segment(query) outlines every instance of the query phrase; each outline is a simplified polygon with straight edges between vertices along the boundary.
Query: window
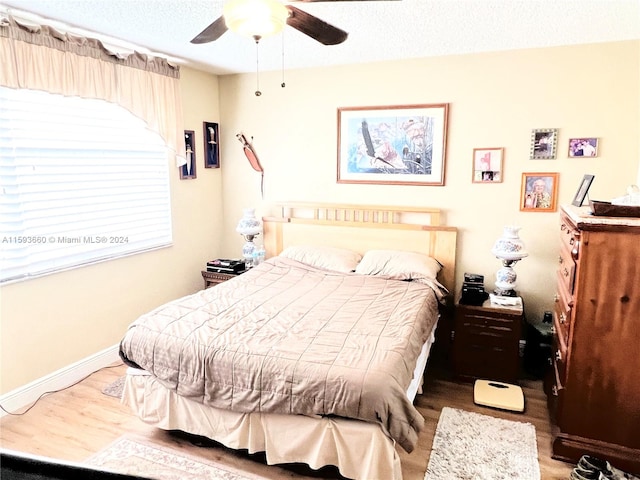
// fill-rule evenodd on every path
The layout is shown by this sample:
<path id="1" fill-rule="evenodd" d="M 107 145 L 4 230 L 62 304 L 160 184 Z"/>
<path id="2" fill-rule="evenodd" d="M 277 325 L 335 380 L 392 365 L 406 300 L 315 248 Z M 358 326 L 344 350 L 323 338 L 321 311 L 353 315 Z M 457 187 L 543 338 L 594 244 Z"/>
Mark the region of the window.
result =
<path id="1" fill-rule="evenodd" d="M 100 100 L 65 97 L 40 91 L 0 88 L 0 282 L 8 282 L 169 245 L 172 241 L 168 159 L 168 149 L 159 135 L 147 129 L 145 123 L 120 106 Z"/>

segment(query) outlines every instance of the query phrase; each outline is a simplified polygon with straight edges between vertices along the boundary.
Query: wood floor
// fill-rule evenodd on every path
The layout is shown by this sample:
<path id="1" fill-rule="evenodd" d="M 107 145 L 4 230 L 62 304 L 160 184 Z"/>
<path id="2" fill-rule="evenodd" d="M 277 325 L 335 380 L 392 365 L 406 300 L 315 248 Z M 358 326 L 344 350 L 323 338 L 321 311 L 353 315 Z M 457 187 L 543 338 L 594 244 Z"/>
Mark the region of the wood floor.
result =
<path id="1" fill-rule="evenodd" d="M 260 455 L 250 455 L 232 451 L 218 445 L 201 446 L 191 437 L 164 432 L 143 423 L 115 398 L 101 394 L 102 389 L 125 373 L 125 366 L 117 366 L 98 371 L 80 383 L 68 389 L 45 396 L 29 411 L 21 416 L 6 416 L 0 420 L 0 445 L 6 448 L 80 463 L 124 434 L 132 434 L 200 456 L 255 474 L 264 479 L 280 479 L 341 478 L 332 468 L 316 472 L 302 466 L 288 466 L 284 468 L 266 465 Z M 410 455 L 400 450 L 404 480 L 423 480 L 440 411 L 445 406 L 463 409 L 507 419 L 532 423 L 537 431 L 538 453 L 542 480 L 568 479 L 573 466 L 551 459 L 551 426 L 541 382 L 536 380 L 524 380 L 520 382 L 525 393 L 526 407 L 524 415 L 474 406 L 472 385 L 450 381 L 445 373 L 434 370 L 426 373 L 425 394 L 417 396 L 416 405 L 426 420 L 426 426 L 421 433 L 417 447 Z"/>

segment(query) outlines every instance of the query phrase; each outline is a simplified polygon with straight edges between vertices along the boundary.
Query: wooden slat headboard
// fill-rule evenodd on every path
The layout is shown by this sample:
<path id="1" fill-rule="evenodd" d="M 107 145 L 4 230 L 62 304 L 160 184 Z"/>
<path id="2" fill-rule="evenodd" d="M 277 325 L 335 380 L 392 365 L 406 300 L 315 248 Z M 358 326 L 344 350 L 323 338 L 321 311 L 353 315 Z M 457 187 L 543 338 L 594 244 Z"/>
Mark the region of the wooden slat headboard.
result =
<path id="1" fill-rule="evenodd" d="M 278 255 L 285 247 L 296 245 L 314 245 L 347 248 L 363 254 L 370 249 L 392 249 L 418 252 L 427 254 L 437 259 L 444 266 L 438 279 L 453 294 L 455 290 L 455 268 L 457 229 L 453 227 L 440 225 L 442 211 L 431 208 L 369 205 L 294 203 L 277 204 L 273 206 L 274 215 L 263 217 L 265 248 L 268 256 Z"/>

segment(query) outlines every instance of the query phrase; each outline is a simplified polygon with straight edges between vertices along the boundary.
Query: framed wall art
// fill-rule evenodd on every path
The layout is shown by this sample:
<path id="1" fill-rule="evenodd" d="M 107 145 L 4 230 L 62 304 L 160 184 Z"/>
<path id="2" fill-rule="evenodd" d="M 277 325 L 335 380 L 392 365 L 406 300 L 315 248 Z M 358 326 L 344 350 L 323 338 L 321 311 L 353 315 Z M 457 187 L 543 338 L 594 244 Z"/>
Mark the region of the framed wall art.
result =
<path id="1" fill-rule="evenodd" d="M 444 185 L 446 150 L 448 104 L 386 106 L 376 107 L 346 107 L 338 109 L 338 146 L 337 183 L 389 184 L 420 185 Z"/>
<path id="2" fill-rule="evenodd" d="M 195 142 L 195 135 L 194 131 L 188 130 L 184 130 L 185 140 L 185 149 L 186 159 L 187 163 L 180 168 L 180 179 L 196 179 L 196 165 Z"/>
<path id="3" fill-rule="evenodd" d="M 572 205 L 579 207 L 581 207 L 586 197 L 587 197 L 588 191 L 594 179 L 594 175 L 585 174 L 577 191 L 572 201 Z"/>
<path id="4" fill-rule="evenodd" d="M 598 138 L 573 138 L 569 140 L 569 149 L 568 153 L 569 157 L 596 157 L 598 149 Z"/>
<path id="5" fill-rule="evenodd" d="M 473 172 L 472 181 L 475 183 L 497 183 L 502 182 L 503 160 L 504 148 L 478 148 L 473 150 Z"/>
<path id="6" fill-rule="evenodd" d="M 557 152 L 557 143 L 558 129 L 534 129 L 531 134 L 530 159 L 555 159 Z"/>
<path id="7" fill-rule="evenodd" d="M 558 180 L 559 176 L 558 172 L 546 173 L 523 173 L 522 177 L 521 194 L 520 211 L 545 212 L 556 212 L 557 200 Z"/>
<path id="8" fill-rule="evenodd" d="M 204 122 L 203 123 L 204 153 L 204 158 L 205 168 L 220 168 L 219 147 L 219 128 L 218 123 Z"/>

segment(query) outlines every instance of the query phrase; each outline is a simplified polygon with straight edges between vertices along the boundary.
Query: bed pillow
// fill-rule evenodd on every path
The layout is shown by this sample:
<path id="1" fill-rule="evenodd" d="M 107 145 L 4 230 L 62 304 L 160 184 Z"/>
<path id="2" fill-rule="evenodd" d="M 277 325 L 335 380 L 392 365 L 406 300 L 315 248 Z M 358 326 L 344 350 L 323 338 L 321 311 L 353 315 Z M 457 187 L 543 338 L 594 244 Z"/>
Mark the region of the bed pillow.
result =
<path id="1" fill-rule="evenodd" d="M 281 252 L 280 256 L 294 260 L 319 268 L 346 273 L 354 271 L 358 263 L 361 259 L 362 255 L 356 252 L 346 249 L 322 246 L 301 245 L 288 247 Z"/>
<path id="2" fill-rule="evenodd" d="M 359 274 L 370 275 L 382 275 L 401 280 L 409 280 L 428 279 L 435 280 L 442 266 L 436 259 L 427 255 L 419 253 L 393 250 L 370 250 L 365 253 L 362 259 L 357 266 L 355 272 Z"/>

